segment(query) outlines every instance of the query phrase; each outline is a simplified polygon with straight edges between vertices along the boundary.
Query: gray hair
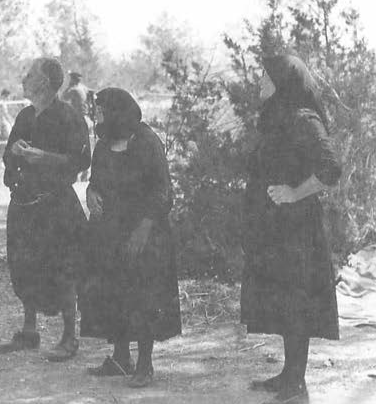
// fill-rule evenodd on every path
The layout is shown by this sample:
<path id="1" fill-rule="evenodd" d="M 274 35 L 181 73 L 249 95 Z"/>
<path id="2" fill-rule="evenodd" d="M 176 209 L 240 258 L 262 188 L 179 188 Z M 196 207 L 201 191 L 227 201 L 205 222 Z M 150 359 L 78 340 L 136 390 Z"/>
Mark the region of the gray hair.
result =
<path id="1" fill-rule="evenodd" d="M 63 84 L 64 78 L 64 73 L 61 65 L 58 60 L 53 58 L 42 57 L 35 60 L 34 62 L 40 64 L 40 68 L 42 73 L 48 78 L 50 85 L 53 90 L 57 92 Z"/>

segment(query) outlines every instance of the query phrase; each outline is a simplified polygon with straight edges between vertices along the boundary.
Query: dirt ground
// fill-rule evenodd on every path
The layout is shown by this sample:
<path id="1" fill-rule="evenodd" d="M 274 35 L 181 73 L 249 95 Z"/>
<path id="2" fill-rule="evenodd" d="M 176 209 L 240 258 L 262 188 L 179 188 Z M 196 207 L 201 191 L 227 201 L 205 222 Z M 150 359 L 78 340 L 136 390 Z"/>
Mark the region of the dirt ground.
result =
<path id="1" fill-rule="evenodd" d="M 270 395 L 251 392 L 248 388 L 250 380 L 276 374 L 282 366 L 283 355 L 281 342 L 278 337 L 259 335 L 246 335 L 244 327 L 235 322 L 185 328 L 183 335 L 164 343 L 157 343 L 154 356 L 155 378 L 152 386 L 143 390 L 128 389 L 126 379 L 122 377 L 96 379 L 86 374 L 86 366 L 100 363 L 106 355 L 111 354 L 111 347 L 101 340 L 82 339 L 79 353 L 73 360 L 60 364 L 47 363 L 42 354 L 57 341 L 61 330 L 61 320 L 39 316 L 39 323 L 42 339 L 41 350 L 8 354 L 0 357 L 0 404 L 41 404 L 45 403 L 62 404 L 160 404 L 193 404 L 262 403 Z M 376 329 L 371 327 L 359 328 L 343 326 L 341 342 L 314 340 L 311 345 L 307 379 L 313 404 L 334 403 L 376 403 L 376 380 L 366 376 L 373 370 L 376 374 Z M 1 324 L 0 343 L 6 342 L 22 323 L 22 314 L 20 304 L 12 293 L 6 268 L 3 262 L 0 274 Z M 136 356 L 134 348 L 131 353 Z"/>
<path id="2" fill-rule="evenodd" d="M 86 374 L 86 367 L 101 363 L 104 357 L 111 354 L 111 348 L 104 340 L 81 339 L 79 353 L 73 360 L 60 364 L 48 363 L 43 357 L 43 352 L 54 345 L 58 341 L 61 331 L 61 319 L 39 316 L 38 321 L 42 339 L 41 351 L 20 352 L 0 356 L 0 404 L 7 404 L 184 404 L 259 404 L 268 399 L 271 395 L 252 392 L 248 388 L 250 381 L 256 378 L 266 378 L 279 372 L 283 364 L 283 353 L 281 341 L 277 336 L 247 335 L 243 326 L 239 325 L 237 317 L 225 323 L 217 322 L 207 325 L 185 326 L 183 335 L 164 343 L 156 343 L 154 356 L 155 378 L 151 387 L 143 390 L 134 390 L 127 387 L 127 380 L 123 377 L 97 379 Z M 312 340 L 307 378 L 312 404 L 376 404 L 376 379 L 368 377 L 368 373 L 376 372 L 376 329 L 372 327 L 356 328 L 343 321 L 341 325 L 341 341 Z M 22 324 L 22 314 L 20 302 L 13 294 L 5 261 L 5 221 L 7 193 L 0 187 L 0 343 L 5 343 Z M 133 345 L 132 353 L 135 357 L 137 353 Z"/>

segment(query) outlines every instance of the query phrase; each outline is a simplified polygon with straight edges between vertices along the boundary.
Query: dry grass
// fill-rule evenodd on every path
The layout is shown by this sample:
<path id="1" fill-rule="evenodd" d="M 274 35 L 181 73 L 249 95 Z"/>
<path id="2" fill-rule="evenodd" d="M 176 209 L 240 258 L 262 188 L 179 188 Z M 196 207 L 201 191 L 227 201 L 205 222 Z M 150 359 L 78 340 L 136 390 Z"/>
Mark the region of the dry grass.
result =
<path id="1" fill-rule="evenodd" d="M 230 286 L 218 283 L 211 280 L 200 281 L 194 280 L 184 280 L 179 283 L 182 319 L 184 326 L 200 325 L 205 324 L 205 325 L 237 319 L 239 314 L 240 289 L 240 285 Z"/>

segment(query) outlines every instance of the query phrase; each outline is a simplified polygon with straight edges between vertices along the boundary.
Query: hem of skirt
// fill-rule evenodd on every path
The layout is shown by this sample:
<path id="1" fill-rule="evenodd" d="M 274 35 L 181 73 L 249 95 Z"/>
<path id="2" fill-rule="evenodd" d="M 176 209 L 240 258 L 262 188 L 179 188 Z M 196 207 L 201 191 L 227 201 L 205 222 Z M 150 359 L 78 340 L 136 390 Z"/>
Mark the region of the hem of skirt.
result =
<path id="1" fill-rule="evenodd" d="M 282 336 L 287 333 L 282 329 L 267 328 L 256 326 L 254 324 L 242 321 L 240 323 L 247 326 L 247 334 L 257 334 L 278 335 Z M 316 332 L 311 332 L 313 331 L 307 333 L 309 338 L 314 338 L 332 340 L 340 340 L 340 337 L 339 332 L 327 333 L 327 334 Z"/>
<path id="2" fill-rule="evenodd" d="M 85 332 L 80 332 L 80 337 L 87 338 L 91 338 L 104 339 L 108 341 L 109 343 L 113 343 L 114 339 L 114 335 L 112 334 L 106 333 L 92 332 L 89 331 Z M 180 329 L 166 334 L 160 334 L 152 335 L 152 339 L 155 341 L 161 342 L 172 338 L 178 336 L 182 334 L 182 330 Z M 133 342 L 138 341 L 138 337 L 134 335 L 130 335 L 132 336 L 127 336 L 125 337 L 128 341 Z"/>
<path id="3" fill-rule="evenodd" d="M 61 305 L 52 307 L 54 308 L 42 306 L 30 301 L 31 300 L 25 300 L 21 299 L 18 295 L 16 295 L 20 301 L 21 301 L 24 306 L 33 307 L 36 313 L 40 313 L 47 317 L 55 317 L 59 315 L 62 312 L 63 308 Z"/>
<path id="4" fill-rule="evenodd" d="M 168 334 L 164 336 L 153 336 L 153 340 L 160 342 L 176 337 L 181 335 L 182 334 L 182 330 L 181 330 Z"/>
<path id="5" fill-rule="evenodd" d="M 80 332 L 80 337 L 85 338 L 91 338 L 102 339 L 109 340 L 110 338 L 109 339 L 108 335 L 99 334 L 87 332 L 84 333 Z"/>

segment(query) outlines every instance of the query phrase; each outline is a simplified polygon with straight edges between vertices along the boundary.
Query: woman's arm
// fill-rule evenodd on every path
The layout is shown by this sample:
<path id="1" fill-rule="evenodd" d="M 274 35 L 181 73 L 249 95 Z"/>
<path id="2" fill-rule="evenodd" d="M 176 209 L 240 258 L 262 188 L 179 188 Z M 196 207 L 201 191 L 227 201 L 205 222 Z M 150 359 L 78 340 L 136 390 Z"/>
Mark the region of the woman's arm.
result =
<path id="1" fill-rule="evenodd" d="M 144 157 L 144 164 L 148 166 L 146 177 L 148 192 L 143 201 L 143 218 L 138 226 L 133 232 L 128 243 L 128 247 L 129 259 L 134 259 L 137 255 L 142 253 L 147 243 L 154 221 L 158 220 L 162 217 L 167 215 L 171 209 L 172 205 L 172 195 L 171 184 L 167 160 L 164 152 L 162 143 L 157 136 L 153 133 L 144 146 L 148 153 Z"/>
<path id="2" fill-rule="evenodd" d="M 62 166 L 67 166 L 69 162 L 69 158 L 67 155 L 58 153 L 48 152 L 41 149 L 29 146 L 30 147 L 23 147 L 19 153 L 19 155 L 23 157 L 29 164 L 37 164 L 44 165 L 48 166 L 52 168 L 58 168 Z"/>
<path id="3" fill-rule="evenodd" d="M 312 169 L 312 175 L 297 187 L 293 188 L 287 185 L 282 185 L 270 186 L 268 189 L 268 194 L 276 204 L 287 203 L 293 203 L 336 185 L 341 175 L 341 167 L 335 156 L 332 145 L 325 128 L 320 119 L 316 114 L 308 114 L 306 113 L 299 116 L 294 129 L 295 137 L 295 144 L 297 151 Z"/>
<path id="4" fill-rule="evenodd" d="M 67 149 L 65 153 L 59 153 L 51 152 L 30 146 L 23 149 L 21 156 L 30 164 L 36 164 L 47 167 L 51 170 L 66 172 L 72 172 L 77 174 L 90 166 L 91 155 L 88 129 L 85 121 L 76 114 L 69 110 L 65 118 L 65 125 L 66 147 Z"/>
<path id="5" fill-rule="evenodd" d="M 155 133 L 153 133 L 145 147 L 148 147 L 149 151 L 145 159 L 145 163 L 148 167 L 146 177 L 148 192 L 143 201 L 144 217 L 153 220 L 168 215 L 173 205 L 172 190 L 168 164 L 162 143 Z"/>
<path id="6" fill-rule="evenodd" d="M 293 188 L 287 185 L 283 185 L 271 186 L 268 187 L 268 194 L 274 202 L 278 205 L 282 203 L 293 203 L 305 198 L 309 196 L 320 192 L 329 188 L 318 179 L 314 173 L 311 176 L 297 187 Z"/>

